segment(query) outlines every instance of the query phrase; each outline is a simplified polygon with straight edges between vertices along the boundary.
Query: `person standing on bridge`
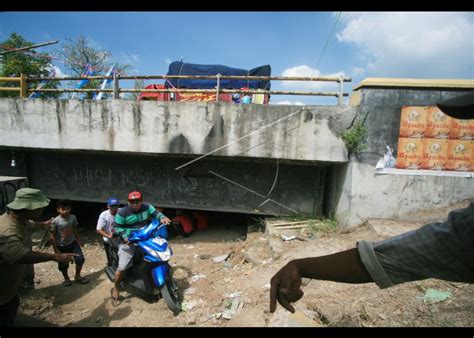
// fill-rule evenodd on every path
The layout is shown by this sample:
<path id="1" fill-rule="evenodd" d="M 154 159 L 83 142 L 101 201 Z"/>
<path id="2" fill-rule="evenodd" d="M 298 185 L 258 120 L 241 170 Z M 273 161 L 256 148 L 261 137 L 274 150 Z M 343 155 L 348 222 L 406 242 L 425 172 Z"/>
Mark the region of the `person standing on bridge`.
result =
<path id="1" fill-rule="evenodd" d="M 45 197 L 39 189 L 23 188 L 17 191 L 14 201 L 7 205 L 10 211 L 0 216 L 0 327 L 8 327 L 13 326 L 19 305 L 18 290 L 23 281 L 23 276 L 28 265 L 49 261 L 55 261 L 59 263 L 66 263 L 71 261 L 76 254 L 74 253 L 59 253 L 55 254 L 33 251 L 29 245 L 33 231 L 40 228 L 49 229 L 51 221 L 41 222 L 37 222 L 44 208 L 49 205 L 50 200 Z"/>
<path id="2" fill-rule="evenodd" d="M 160 212 L 156 210 L 154 206 L 150 204 L 142 202 L 142 194 L 138 191 L 133 191 L 128 194 L 128 205 L 125 206 L 119 209 L 115 217 L 115 234 L 119 236 L 123 242 L 119 244 L 118 255 L 118 266 L 115 275 L 114 286 L 111 290 L 112 304 L 117 306 L 120 302 L 120 296 L 119 289 L 125 270 L 131 266 L 133 256 L 135 252 L 135 246 L 129 244 L 128 239 L 132 231 L 137 230 L 145 226 L 155 218 L 165 224 L 170 224 L 170 219 Z"/>

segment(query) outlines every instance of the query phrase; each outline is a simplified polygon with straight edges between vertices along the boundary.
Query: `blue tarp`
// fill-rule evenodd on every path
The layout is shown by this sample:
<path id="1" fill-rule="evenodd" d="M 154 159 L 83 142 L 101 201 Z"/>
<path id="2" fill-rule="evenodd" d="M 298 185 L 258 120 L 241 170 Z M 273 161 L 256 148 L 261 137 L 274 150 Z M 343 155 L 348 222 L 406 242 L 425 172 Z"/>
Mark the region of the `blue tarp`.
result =
<path id="1" fill-rule="evenodd" d="M 221 75 L 260 76 L 271 76 L 271 69 L 270 65 L 266 65 L 249 70 L 233 68 L 222 65 L 207 65 L 184 63 L 176 60 L 175 62 L 171 63 L 167 75 L 217 75 L 219 72 Z M 175 87 L 178 88 L 203 89 L 214 89 L 217 85 L 217 81 L 213 79 L 170 79 L 164 83 L 167 88 Z M 266 80 L 238 80 L 220 79 L 220 88 L 225 89 L 239 89 L 245 87 L 253 89 L 270 89 L 270 81 Z"/>

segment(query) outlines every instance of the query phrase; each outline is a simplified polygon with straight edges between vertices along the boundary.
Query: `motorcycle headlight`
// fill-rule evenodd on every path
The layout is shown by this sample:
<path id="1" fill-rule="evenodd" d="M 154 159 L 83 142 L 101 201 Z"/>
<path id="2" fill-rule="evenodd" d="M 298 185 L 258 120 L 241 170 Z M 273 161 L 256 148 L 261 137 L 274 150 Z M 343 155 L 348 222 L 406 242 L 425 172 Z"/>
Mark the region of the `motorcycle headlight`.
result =
<path id="1" fill-rule="evenodd" d="M 167 250 L 163 252 L 155 252 L 159 257 L 162 261 L 167 261 L 171 258 L 171 254 L 170 250 Z"/>

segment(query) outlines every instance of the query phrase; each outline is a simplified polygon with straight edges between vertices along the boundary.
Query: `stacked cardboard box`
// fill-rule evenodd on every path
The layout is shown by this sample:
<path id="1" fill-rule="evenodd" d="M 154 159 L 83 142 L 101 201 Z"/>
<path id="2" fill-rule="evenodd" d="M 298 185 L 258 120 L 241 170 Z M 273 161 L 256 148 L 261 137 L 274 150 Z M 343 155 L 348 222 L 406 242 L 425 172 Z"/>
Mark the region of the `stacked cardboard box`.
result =
<path id="1" fill-rule="evenodd" d="M 459 120 L 451 118 L 442 112 L 436 106 L 403 106 L 401 112 L 401 120 L 398 147 L 397 168 L 408 169 L 449 170 L 456 171 L 474 171 L 474 120 Z"/>

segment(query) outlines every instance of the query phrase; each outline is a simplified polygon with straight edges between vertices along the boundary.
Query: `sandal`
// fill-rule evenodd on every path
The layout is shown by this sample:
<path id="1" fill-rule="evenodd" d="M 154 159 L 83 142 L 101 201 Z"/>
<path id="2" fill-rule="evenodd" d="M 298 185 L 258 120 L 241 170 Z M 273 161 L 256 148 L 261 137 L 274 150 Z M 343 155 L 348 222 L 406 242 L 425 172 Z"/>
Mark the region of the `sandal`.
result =
<path id="1" fill-rule="evenodd" d="M 120 295 L 119 296 L 119 291 L 117 290 L 117 294 L 118 294 L 115 298 L 114 294 L 114 290 L 116 290 L 117 289 L 113 288 L 110 291 L 112 300 L 112 304 L 115 308 L 116 307 L 121 304 Z"/>
<path id="2" fill-rule="evenodd" d="M 89 283 L 89 280 L 83 277 L 78 278 L 80 279 L 75 279 L 75 282 L 81 284 L 85 284 Z"/>
<path id="3" fill-rule="evenodd" d="M 62 282 L 62 285 L 65 287 L 73 285 L 71 284 L 73 283 L 69 280 L 66 280 Z"/>

